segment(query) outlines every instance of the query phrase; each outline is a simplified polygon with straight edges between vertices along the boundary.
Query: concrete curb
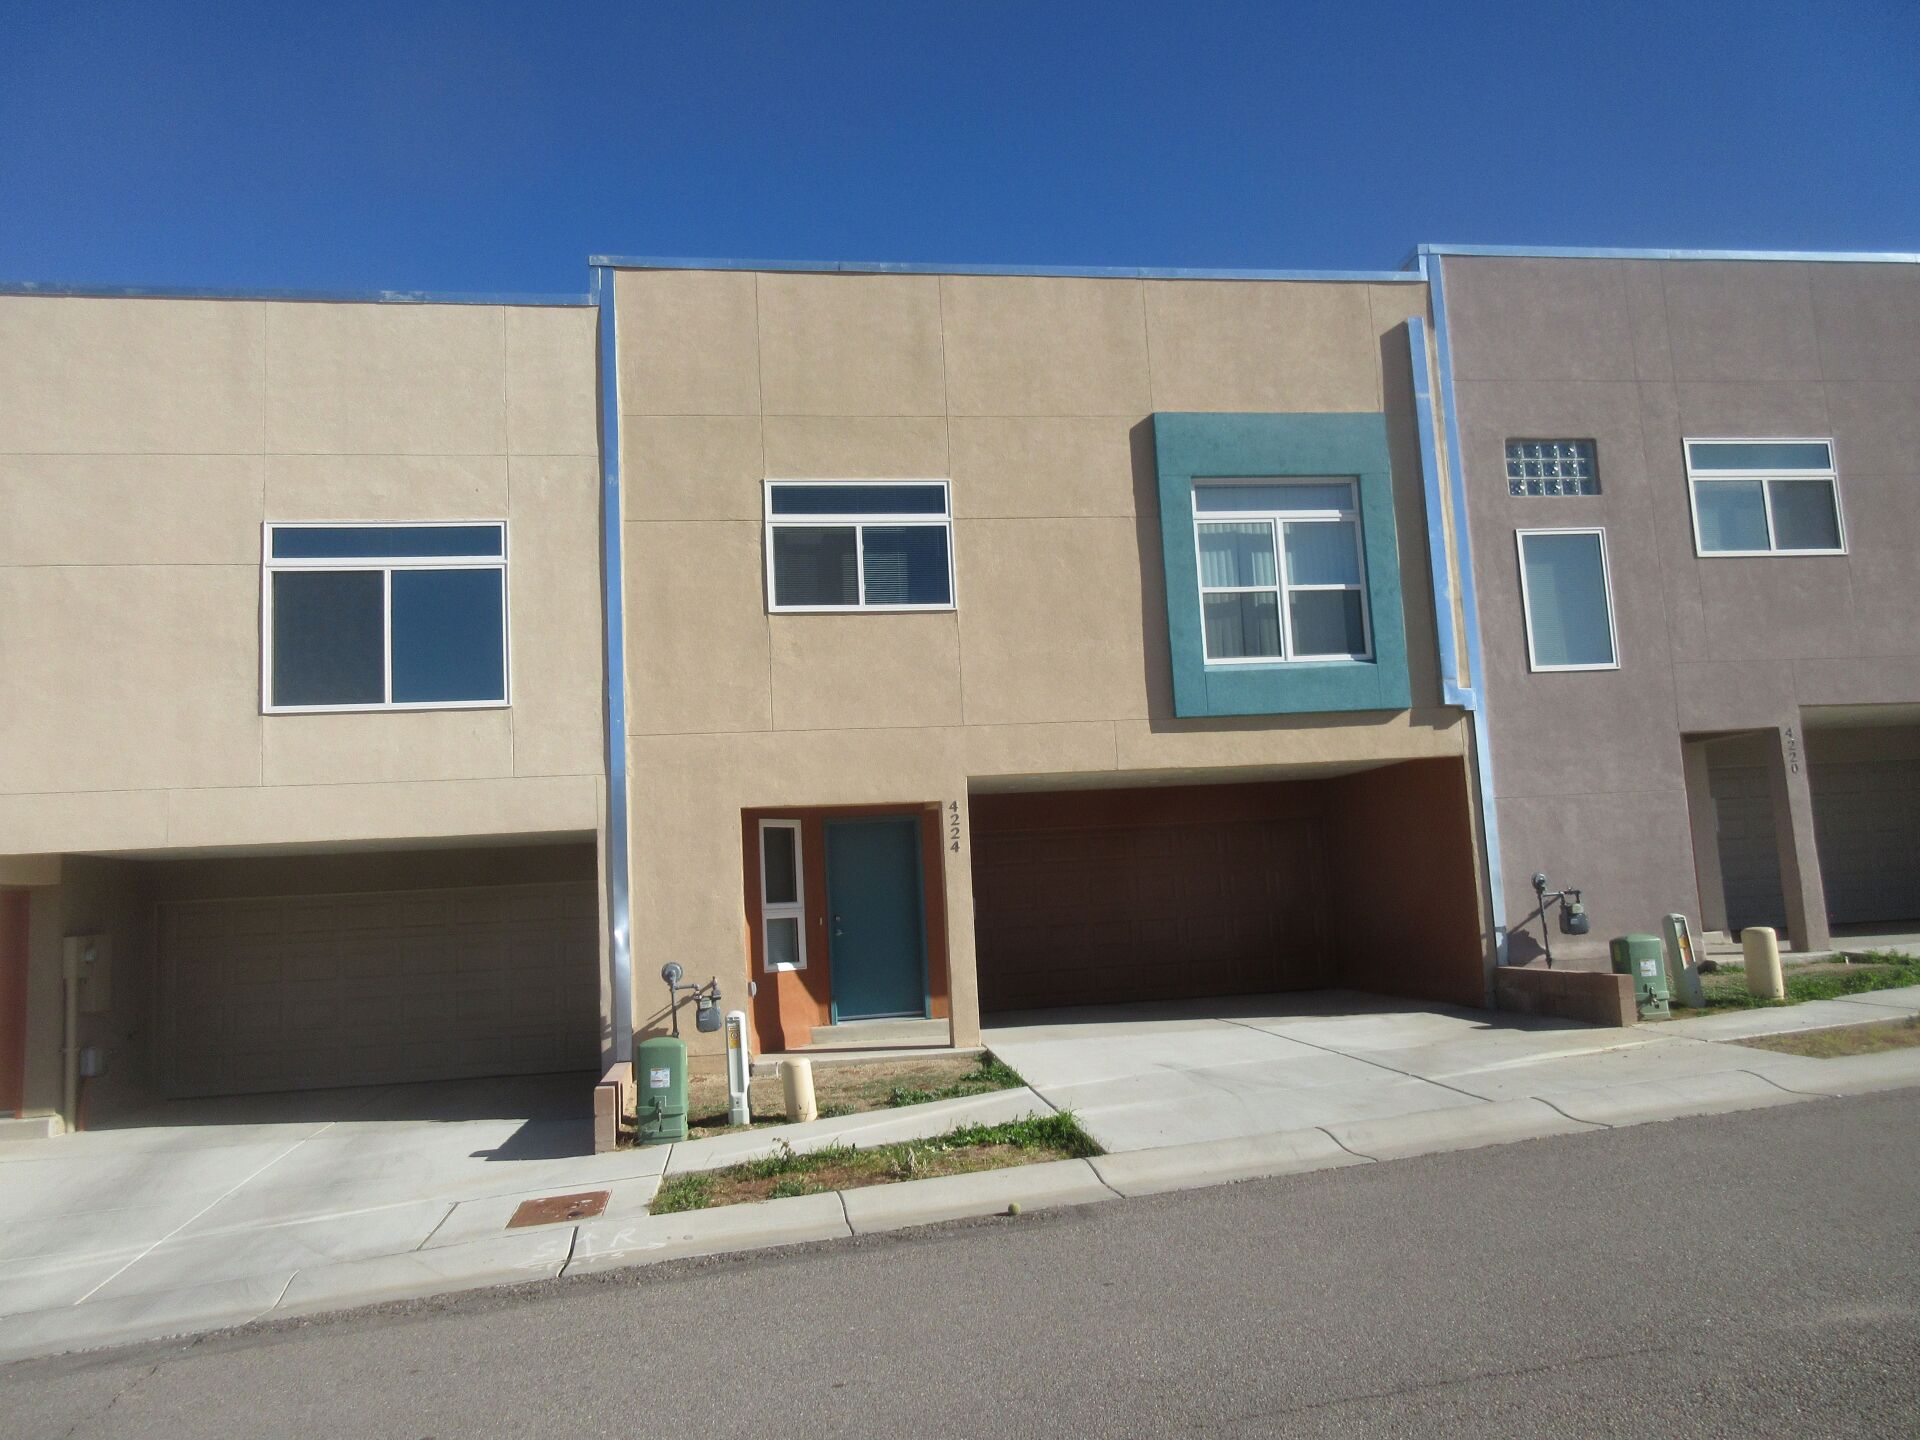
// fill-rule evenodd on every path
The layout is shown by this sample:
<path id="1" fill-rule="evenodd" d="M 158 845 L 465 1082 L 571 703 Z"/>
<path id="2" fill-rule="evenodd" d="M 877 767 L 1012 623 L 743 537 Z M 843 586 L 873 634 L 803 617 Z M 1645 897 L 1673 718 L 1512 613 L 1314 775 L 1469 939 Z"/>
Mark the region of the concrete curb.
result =
<path id="1" fill-rule="evenodd" d="M 865 1234 L 1006 1212 L 1011 1203 L 1034 1209 L 1091 1203 L 1118 1198 L 1115 1191 L 1103 1184 L 1093 1166 L 1085 1159 L 1071 1159 L 850 1190 L 840 1193 L 853 1234 Z"/>
<path id="2" fill-rule="evenodd" d="M 1344 1148 L 1372 1160 L 1389 1160 L 1588 1131 L 1596 1126 L 1563 1113 L 1540 1099 L 1528 1098 L 1329 1125 L 1325 1130 Z"/>
<path id="3" fill-rule="evenodd" d="M 1860 1095 L 1920 1085 L 1920 1047 L 1862 1055 L 1819 1059 L 1781 1055 L 1774 1060 L 1750 1067 L 1751 1071 L 1780 1086 L 1810 1098 Z"/>
<path id="4" fill-rule="evenodd" d="M 1797 1102 L 1805 1096 L 1788 1092 L 1749 1071 L 1730 1071 L 1662 1080 L 1631 1083 L 1553 1095 L 1553 1106 L 1576 1119 L 1610 1127 L 1669 1120 L 1689 1116 L 1730 1112 Z"/>
<path id="5" fill-rule="evenodd" d="M 162 1339 L 247 1324 L 270 1314 L 293 1276 L 284 1272 L 185 1288 L 105 1299 L 55 1309 L 24 1312 L 0 1320 L 0 1362 L 77 1350 L 88 1350 Z"/>
<path id="6" fill-rule="evenodd" d="M 852 1234 L 839 1193 L 827 1193 L 621 1221 L 591 1221 L 578 1225 L 571 1255 L 562 1272 L 568 1275 L 661 1262 L 665 1260 L 847 1237 Z"/>
<path id="7" fill-rule="evenodd" d="M 558 1277 L 568 1258 L 575 1235 L 570 1225 L 492 1239 L 304 1268 L 295 1274 L 272 1312 L 275 1317 L 301 1315 L 350 1307 Z"/>
<path id="8" fill-rule="evenodd" d="M 1346 1150 L 1323 1129 L 1306 1129 L 1265 1135 L 1203 1142 L 1094 1157 L 1089 1163 L 1103 1182 L 1122 1196 L 1133 1197 L 1371 1162 Z"/>
<path id="9" fill-rule="evenodd" d="M 725 1167 L 775 1154 L 782 1140 L 800 1154 L 841 1143 L 868 1146 L 931 1137 L 965 1124 L 995 1124 L 1052 1112 L 1052 1107 L 1029 1088 L 1019 1087 L 979 1095 L 757 1130 L 676 1143 L 667 1158 L 665 1174 L 670 1176 Z"/>

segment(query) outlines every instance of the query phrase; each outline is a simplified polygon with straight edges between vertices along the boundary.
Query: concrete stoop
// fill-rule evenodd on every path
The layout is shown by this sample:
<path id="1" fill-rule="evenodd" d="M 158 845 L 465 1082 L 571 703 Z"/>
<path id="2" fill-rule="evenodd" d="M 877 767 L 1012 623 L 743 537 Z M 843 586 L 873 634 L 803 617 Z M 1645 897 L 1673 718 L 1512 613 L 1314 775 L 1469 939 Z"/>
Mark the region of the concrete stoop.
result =
<path id="1" fill-rule="evenodd" d="M 22 1141 L 53 1138 L 65 1134 L 65 1126 L 60 1117 L 53 1115 L 38 1115 L 22 1117 L 0 1117 L 0 1141 Z"/>
<path id="2" fill-rule="evenodd" d="M 654 1264 L 677 1259 L 839 1239 L 966 1218 L 1003 1215 L 1016 1203 L 1025 1212 L 1461 1150 L 1663 1120 L 1920 1085 L 1920 1048 L 1829 1060 L 1763 1055 L 1747 1070 L 1647 1081 L 1256 1136 L 1182 1145 L 668 1215 L 601 1219 L 262 1276 L 0 1318 L 0 1361 L 156 1339 L 365 1305 Z"/>
<path id="3" fill-rule="evenodd" d="M 942 1019 L 905 1018 L 901 1019 L 858 1020 L 813 1027 L 810 1033 L 811 1045 L 816 1048 L 837 1049 L 869 1047 L 878 1048 L 926 1048 L 945 1047 L 949 1037 L 949 1021 Z"/>

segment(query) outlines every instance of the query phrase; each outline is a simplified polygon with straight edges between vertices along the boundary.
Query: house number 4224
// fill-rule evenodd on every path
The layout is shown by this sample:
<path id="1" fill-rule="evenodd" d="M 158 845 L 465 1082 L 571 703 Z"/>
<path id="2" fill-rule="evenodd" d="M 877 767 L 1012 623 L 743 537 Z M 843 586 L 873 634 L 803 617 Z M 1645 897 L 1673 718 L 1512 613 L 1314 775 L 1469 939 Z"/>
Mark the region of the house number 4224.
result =
<path id="1" fill-rule="evenodd" d="M 960 808 L 956 799 L 947 803 L 947 839 L 949 850 L 956 854 L 961 851 L 961 827 Z"/>

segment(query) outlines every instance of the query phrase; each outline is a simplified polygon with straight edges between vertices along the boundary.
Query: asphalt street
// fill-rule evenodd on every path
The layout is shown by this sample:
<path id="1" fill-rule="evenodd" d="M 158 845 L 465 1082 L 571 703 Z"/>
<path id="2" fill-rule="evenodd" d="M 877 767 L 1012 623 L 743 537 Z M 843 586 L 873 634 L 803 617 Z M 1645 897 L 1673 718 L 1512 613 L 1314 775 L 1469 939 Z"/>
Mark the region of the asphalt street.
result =
<path id="1" fill-rule="evenodd" d="M 30 1437 L 342 1436 L 347 1437 L 630 1436 L 1901 1436 L 1920 1434 L 1920 1091 L 1909 1090 L 1461 1152 L 1156 1197 L 382 1308 L 165 1345 L 18 1364 L 0 1371 L 0 1435 Z"/>

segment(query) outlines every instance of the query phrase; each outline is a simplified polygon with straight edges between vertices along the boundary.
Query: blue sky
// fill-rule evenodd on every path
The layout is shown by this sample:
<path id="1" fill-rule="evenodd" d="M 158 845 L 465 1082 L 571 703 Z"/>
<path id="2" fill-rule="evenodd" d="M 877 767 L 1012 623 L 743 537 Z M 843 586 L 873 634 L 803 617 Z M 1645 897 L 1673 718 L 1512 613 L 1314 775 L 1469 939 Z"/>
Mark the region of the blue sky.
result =
<path id="1" fill-rule="evenodd" d="M 1908 0 L 1603 3 L 1056 3 L 1046 0 L 539 3 L 13 0 L 0 26 L 0 280 L 261 287 L 581 291 L 588 253 L 1110 265 L 1394 268 L 1418 241 L 1920 250 L 1920 6 Z"/>

